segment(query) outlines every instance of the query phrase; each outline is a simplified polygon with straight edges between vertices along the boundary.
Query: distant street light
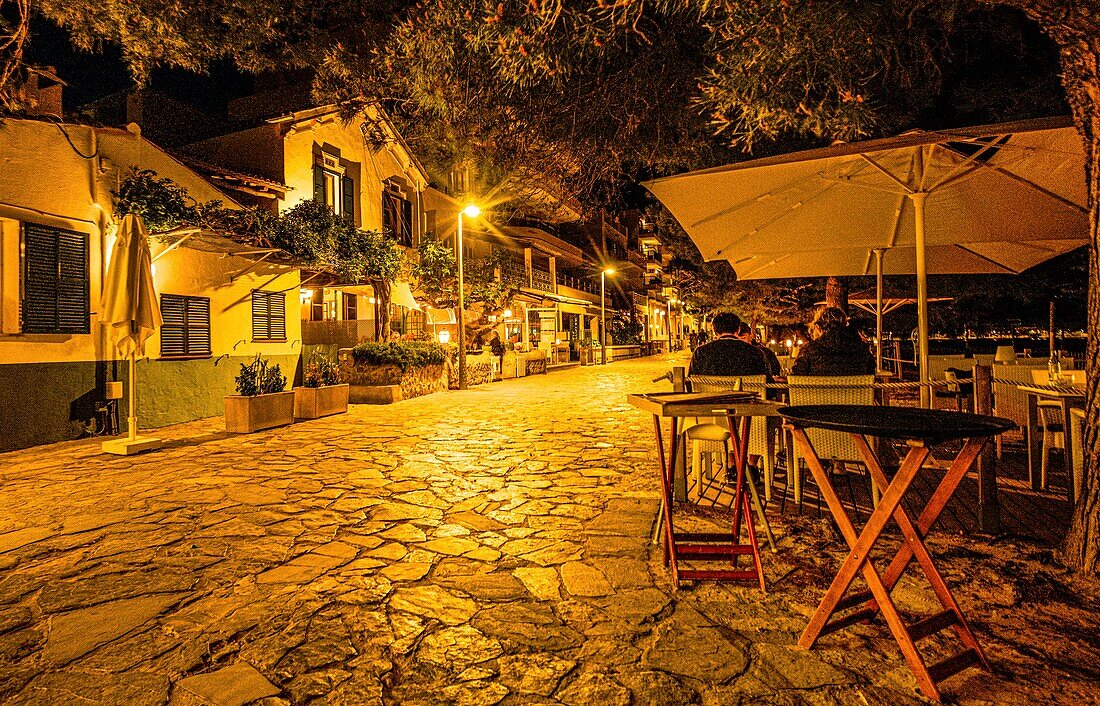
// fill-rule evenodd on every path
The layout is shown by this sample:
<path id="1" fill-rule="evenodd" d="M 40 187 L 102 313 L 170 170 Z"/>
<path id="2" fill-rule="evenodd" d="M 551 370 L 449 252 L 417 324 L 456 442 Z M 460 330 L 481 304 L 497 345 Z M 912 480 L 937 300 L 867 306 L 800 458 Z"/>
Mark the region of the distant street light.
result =
<path id="1" fill-rule="evenodd" d="M 608 337 L 606 323 L 606 309 L 605 286 L 606 276 L 615 274 L 614 268 L 606 268 L 601 271 L 601 346 L 601 365 L 606 365 L 606 357 L 607 339 Z"/>
<path id="2" fill-rule="evenodd" d="M 459 212 L 457 222 L 457 247 L 458 287 L 457 305 L 458 311 L 457 321 L 458 325 L 458 370 L 459 390 L 467 390 L 466 359 L 466 349 L 464 319 L 464 271 L 463 248 L 463 217 L 476 218 L 482 213 L 477 205 L 469 204 Z"/>

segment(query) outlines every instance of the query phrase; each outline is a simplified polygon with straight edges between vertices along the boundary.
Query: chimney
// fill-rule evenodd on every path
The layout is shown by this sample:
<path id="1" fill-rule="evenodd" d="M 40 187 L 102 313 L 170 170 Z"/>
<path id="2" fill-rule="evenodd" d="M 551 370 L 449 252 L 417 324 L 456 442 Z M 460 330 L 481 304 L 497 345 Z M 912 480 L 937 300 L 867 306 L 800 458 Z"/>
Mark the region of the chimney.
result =
<path id="1" fill-rule="evenodd" d="M 30 66 L 27 70 L 27 79 L 21 89 L 26 106 L 25 111 L 27 115 L 46 115 L 63 117 L 62 93 L 65 83 L 57 75 L 54 67 L 44 66 Z"/>

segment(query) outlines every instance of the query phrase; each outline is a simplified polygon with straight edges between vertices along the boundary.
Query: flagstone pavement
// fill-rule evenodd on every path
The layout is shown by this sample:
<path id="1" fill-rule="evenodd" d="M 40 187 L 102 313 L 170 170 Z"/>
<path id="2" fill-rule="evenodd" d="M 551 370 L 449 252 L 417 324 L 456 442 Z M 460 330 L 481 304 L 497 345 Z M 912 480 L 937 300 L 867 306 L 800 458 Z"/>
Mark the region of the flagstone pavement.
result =
<path id="1" fill-rule="evenodd" d="M 771 591 L 704 583 L 674 591 L 657 549 L 649 544 L 659 504 L 650 420 L 625 403 L 625 392 L 661 389 L 649 380 L 669 369 L 668 356 L 560 372 L 378 407 L 356 406 L 343 415 L 244 436 L 225 435 L 217 418 L 160 430 L 169 443 L 161 450 L 129 459 L 102 455 L 93 439 L 0 455 L 0 698 L 14 704 L 393 704 L 557 704 L 920 703 L 911 678 L 883 625 L 864 626 L 827 637 L 811 652 L 792 647 L 841 556 L 841 546 L 823 521 L 779 523 L 780 553 L 764 556 Z M 971 669 L 946 684 L 961 703 L 1028 702 L 1030 687 L 1058 677 L 1065 702 L 1087 702 L 1088 678 L 1045 671 L 1042 652 L 1025 655 L 996 615 L 1020 601 L 1009 595 L 974 621 L 994 660 L 1011 665 L 996 677 Z M 967 578 L 985 584 L 998 597 L 996 568 L 986 568 Z M 903 584 L 913 606 L 928 608 L 930 599 Z M 1086 628 L 1077 644 L 1093 660 Z"/>

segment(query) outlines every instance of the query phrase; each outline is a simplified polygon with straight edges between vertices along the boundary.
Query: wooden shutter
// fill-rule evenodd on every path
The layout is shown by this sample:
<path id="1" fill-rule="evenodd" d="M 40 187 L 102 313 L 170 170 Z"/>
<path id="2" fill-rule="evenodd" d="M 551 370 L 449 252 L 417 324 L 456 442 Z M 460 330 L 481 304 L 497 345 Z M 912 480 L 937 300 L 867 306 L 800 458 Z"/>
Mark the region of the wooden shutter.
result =
<path id="1" fill-rule="evenodd" d="M 313 167 L 313 199 L 322 203 L 325 203 L 324 180 L 324 171 L 322 165 L 316 163 Z"/>
<path id="2" fill-rule="evenodd" d="M 181 296 L 161 294 L 160 301 L 162 319 L 161 336 L 161 357 L 185 356 L 187 352 L 186 339 L 186 298 Z"/>
<path id="3" fill-rule="evenodd" d="M 401 244 L 411 247 L 413 243 L 412 214 L 412 202 L 406 199 L 401 199 L 399 202 L 401 209 Z"/>
<path id="4" fill-rule="evenodd" d="M 270 338 L 269 331 L 270 313 L 269 315 L 268 298 L 264 292 L 256 291 L 252 291 L 252 338 L 262 340 Z"/>
<path id="5" fill-rule="evenodd" d="M 281 292 L 252 291 L 252 335 L 254 340 L 286 340 L 286 294 Z"/>
<path id="6" fill-rule="evenodd" d="M 354 223 L 355 219 L 355 206 L 356 200 L 354 179 L 345 176 L 341 180 L 341 196 L 342 200 L 341 209 L 341 213 Z"/>
<path id="7" fill-rule="evenodd" d="M 210 356 L 211 352 L 210 305 L 210 299 L 201 297 L 187 297 L 187 313 L 186 317 L 187 325 L 186 329 L 187 335 L 187 355 L 197 356 L 201 355 Z"/>
<path id="8" fill-rule="evenodd" d="M 34 224 L 24 224 L 24 240 L 23 297 L 21 303 L 22 329 L 24 333 L 50 333 L 85 334 L 90 332 L 88 261 L 88 238 L 86 234 L 44 227 Z"/>
<path id="9" fill-rule="evenodd" d="M 165 294 L 161 294 L 161 311 L 163 323 L 161 330 L 161 357 L 194 357 L 211 355 L 210 303 L 208 298 Z"/>

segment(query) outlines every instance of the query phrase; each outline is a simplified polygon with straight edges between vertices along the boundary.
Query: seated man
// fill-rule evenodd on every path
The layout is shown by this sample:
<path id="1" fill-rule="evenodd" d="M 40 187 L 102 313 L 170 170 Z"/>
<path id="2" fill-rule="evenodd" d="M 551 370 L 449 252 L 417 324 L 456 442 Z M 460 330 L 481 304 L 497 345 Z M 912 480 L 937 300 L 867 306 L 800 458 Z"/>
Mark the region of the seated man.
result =
<path id="1" fill-rule="evenodd" d="M 738 338 L 737 333 L 742 325 L 740 318 L 734 313 L 722 313 L 715 316 L 712 323 L 716 338 L 695 348 L 688 370 L 688 376 L 732 376 L 765 375 L 770 383 L 771 379 L 767 363 L 757 347 Z"/>

